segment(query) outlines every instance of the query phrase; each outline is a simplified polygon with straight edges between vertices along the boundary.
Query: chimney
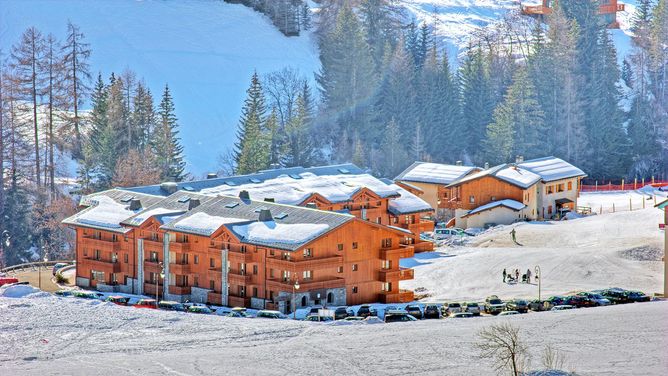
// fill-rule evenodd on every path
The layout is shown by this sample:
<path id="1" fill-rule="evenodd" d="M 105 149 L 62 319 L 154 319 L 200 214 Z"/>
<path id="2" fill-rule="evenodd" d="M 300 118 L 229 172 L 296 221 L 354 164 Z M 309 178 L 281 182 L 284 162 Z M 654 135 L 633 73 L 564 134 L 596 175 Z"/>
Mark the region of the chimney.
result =
<path id="1" fill-rule="evenodd" d="M 170 194 L 170 195 L 176 192 L 178 188 L 177 183 L 173 182 L 163 182 L 162 184 L 161 182 L 160 188 L 168 194 Z"/>
<path id="2" fill-rule="evenodd" d="M 206 179 L 214 179 L 218 177 L 217 173 L 208 173 L 206 177 Z"/>
<path id="3" fill-rule="evenodd" d="M 273 203 L 275 202 L 274 198 L 270 198 L 268 197 L 263 199 L 265 200 L 263 201 Z"/>
<path id="4" fill-rule="evenodd" d="M 484 167 L 485 170 L 489 169 L 490 165 L 489 167 L 489 162 L 485 162 Z"/>
<path id="5" fill-rule="evenodd" d="M 310 202 L 308 203 L 307 203 L 305 207 L 311 209 L 317 209 L 317 207 L 316 203 Z"/>
<path id="6" fill-rule="evenodd" d="M 200 205 L 200 201 L 201 200 L 192 198 L 188 201 L 189 203 L 188 210 L 191 210 L 199 206 Z"/>
<path id="7" fill-rule="evenodd" d="M 246 201 L 250 200 L 250 196 L 248 191 L 244 190 L 243 190 L 239 192 L 239 198 L 242 200 L 246 200 Z"/>
<path id="8" fill-rule="evenodd" d="M 134 211 L 141 209 L 142 207 L 142 205 L 140 199 L 133 199 L 130 202 L 129 210 Z"/>
<path id="9" fill-rule="evenodd" d="M 273 221 L 273 218 L 270 210 L 268 209 L 261 209 L 259 215 L 259 221 L 263 222 L 272 221 Z"/>
<path id="10" fill-rule="evenodd" d="M 516 163 L 520 163 L 524 162 L 524 157 L 521 155 L 517 155 L 516 158 Z"/>
<path id="11" fill-rule="evenodd" d="M 459 160 L 455 162 L 456 166 L 462 166 L 463 164 L 461 160 Z"/>

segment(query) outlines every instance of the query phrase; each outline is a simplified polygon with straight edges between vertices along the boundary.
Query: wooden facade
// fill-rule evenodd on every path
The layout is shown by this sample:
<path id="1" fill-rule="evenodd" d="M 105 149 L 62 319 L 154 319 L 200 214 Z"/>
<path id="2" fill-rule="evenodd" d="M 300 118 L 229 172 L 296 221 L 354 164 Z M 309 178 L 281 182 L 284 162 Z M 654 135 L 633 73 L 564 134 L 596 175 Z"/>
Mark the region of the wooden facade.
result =
<path id="1" fill-rule="evenodd" d="M 625 5 L 617 0 L 599 0 L 599 14 L 603 19 L 609 28 L 615 29 L 619 28 L 619 23 L 616 18 L 616 13 L 625 11 Z M 543 0 L 541 5 L 522 5 L 521 10 L 523 14 L 538 18 L 542 20 L 548 15 L 552 13 L 552 9 L 556 4 L 558 0 Z"/>

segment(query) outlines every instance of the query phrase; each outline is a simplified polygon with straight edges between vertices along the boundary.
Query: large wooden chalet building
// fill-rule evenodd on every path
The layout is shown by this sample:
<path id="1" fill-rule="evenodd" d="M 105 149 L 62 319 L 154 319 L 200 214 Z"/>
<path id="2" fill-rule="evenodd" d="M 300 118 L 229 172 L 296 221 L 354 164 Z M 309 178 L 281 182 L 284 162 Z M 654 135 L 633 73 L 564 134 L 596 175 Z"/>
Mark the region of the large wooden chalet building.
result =
<path id="1" fill-rule="evenodd" d="M 415 251 L 432 249 L 432 243 L 420 241 L 419 232 L 433 230 L 433 222 L 422 218 L 433 214 L 433 209 L 423 200 L 397 185 L 374 178 L 352 164 L 311 168 L 294 168 L 264 171 L 256 174 L 106 191 L 84 196 L 80 203 L 83 210 L 63 221 L 76 230 L 77 286 L 101 290 L 160 296 L 164 299 L 272 309 L 288 312 L 293 306 L 360 304 L 370 302 L 398 303 L 413 301 L 413 292 L 400 289 L 400 281 L 413 279 L 413 270 L 399 266 L 400 259 L 412 257 Z M 293 294 L 293 286 L 298 280 L 300 288 Z"/>
<path id="2" fill-rule="evenodd" d="M 599 16 L 602 20 L 609 28 L 614 29 L 619 28 L 619 23 L 616 16 L 617 12 L 625 12 L 625 5 L 617 0 L 599 0 Z M 539 19 L 544 20 L 545 16 L 551 14 L 558 0 L 541 0 L 539 4 L 526 5 L 522 3 L 521 8 L 522 13 Z"/>

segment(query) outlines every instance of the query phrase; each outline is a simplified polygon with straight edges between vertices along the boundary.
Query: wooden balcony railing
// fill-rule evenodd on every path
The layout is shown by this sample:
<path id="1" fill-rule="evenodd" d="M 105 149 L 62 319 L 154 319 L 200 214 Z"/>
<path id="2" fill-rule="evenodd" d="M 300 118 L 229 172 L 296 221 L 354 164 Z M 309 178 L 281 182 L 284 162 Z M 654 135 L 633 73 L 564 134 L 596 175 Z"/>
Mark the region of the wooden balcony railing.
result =
<path id="1" fill-rule="evenodd" d="M 345 286 L 345 280 L 342 278 L 337 278 L 335 279 L 326 280 L 320 281 L 316 281 L 300 280 L 299 283 L 300 287 L 299 291 L 305 291 L 318 289 L 337 288 L 341 288 Z M 267 288 L 272 288 L 276 290 L 283 291 L 287 291 L 291 292 L 293 287 L 294 283 L 293 281 L 285 281 L 281 279 L 269 279 L 267 282 Z"/>
<path id="2" fill-rule="evenodd" d="M 117 273 L 121 271 L 121 264 L 117 261 L 115 262 L 109 259 L 84 258 L 84 263 L 91 266 L 92 269 L 110 273 Z"/>
<path id="3" fill-rule="evenodd" d="M 152 240 L 148 238 L 144 238 L 143 240 L 144 248 L 147 249 L 147 248 L 153 250 L 162 250 L 163 246 L 163 242 L 162 241 Z"/>
<path id="4" fill-rule="evenodd" d="M 405 245 L 401 244 L 399 248 L 389 249 L 382 249 L 380 252 L 380 258 L 386 260 L 394 258 L 409 258 L 414 256 L 414 245 Z"/>
<path id="5" fill-rule="evenodd" d="M 179 275 L 184 275 L 192 273 L 191 269 L 191 265 L 189 264 L 170 263 L 169 266 L 170 273 L 173 273 Z"/>
<path id="6" fill-rule="evenodd" d="M 190 248 L 190 244 L 188 243 L 174 242 L 170 242 L 169 244 L 170 250 L 179 253 L 183 253 L 187 252 Z"/>
<path id="7" fill-rule="evenodd" d="M 401 268 L 397 270 L 383 270 L 379 271 L 379 281 L 384 282 L 396 282 L 406 280 L 412 280 L 414 277 L 414 270 L 410 268 Z"/>
<path id="8" fill-rule="evenodd" d="M 191 293 L 191 287 L 189 286 L 171 286 L 170 284 L 169 288 L 169 292 L 170 294 L 181 295 L 186 295 Z"/>
<path id="9" fill-rule="evenodd" d="M 397 291 L 384 292 L 379 295 L 379 300 L 383 303 L 406 303 L 414 301 L 414 295 L 413 291 L 407 290 L 401 290 Z"/>
<path id="10" fill-rule="evenodd" d="M 251 283 L 252 279 L 252 274 L 246 272 L 242 274 L 241 272 L 237 271 L 230 271 L 228 274 L 228 279 L 229 283 L 239 285 L 245 285 Z"/>
<path id="11" fill-rule="evenodd" d="M 121 243 L 118 241 L 107 240 L 103 239 L 99 239 L 91 237 L 83 237 L 82 240 L 83 245 L 94 249 L 98 249 L 104 251 L 118 251 L 121 247 Z"/>

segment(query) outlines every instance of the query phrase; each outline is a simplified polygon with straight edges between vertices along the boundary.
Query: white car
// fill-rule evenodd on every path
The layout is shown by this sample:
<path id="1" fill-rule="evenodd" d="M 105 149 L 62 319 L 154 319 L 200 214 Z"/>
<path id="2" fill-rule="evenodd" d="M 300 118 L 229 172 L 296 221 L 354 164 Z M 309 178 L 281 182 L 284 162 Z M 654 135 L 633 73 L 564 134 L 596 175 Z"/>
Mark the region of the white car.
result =
<path id="1" fill-rule="evenodd" d="M 558 305 L 553 307 L 552 307 L 551 311 L 557 311 L 574 309 L 575 307 L 571 305 Z"/>
<path id="2" fill-rule="evenodd" d="M 448 303 L 447 308 L 448 312 L 451 314 L 463 312 L 462 306 L 460 303 L 454 302 L 450 302 L 452 303 Z"/>
<path id="3" fill-rule="evenodd" d="M 501 316 L 516 315 L 520 313 L 517 311 L 504 311 L 500 313 L 499 312 L 499 316 Z"/>
<path id="4" fill-rule="evenodd" d="M 463 304 L 463 308 L 465 311 L 470 313 L 476 316 L 480 315 L 481 312 L 480 307 L 478 303 L 474 303 L 468 302 L 470 303 L 465 303 Z"/>

